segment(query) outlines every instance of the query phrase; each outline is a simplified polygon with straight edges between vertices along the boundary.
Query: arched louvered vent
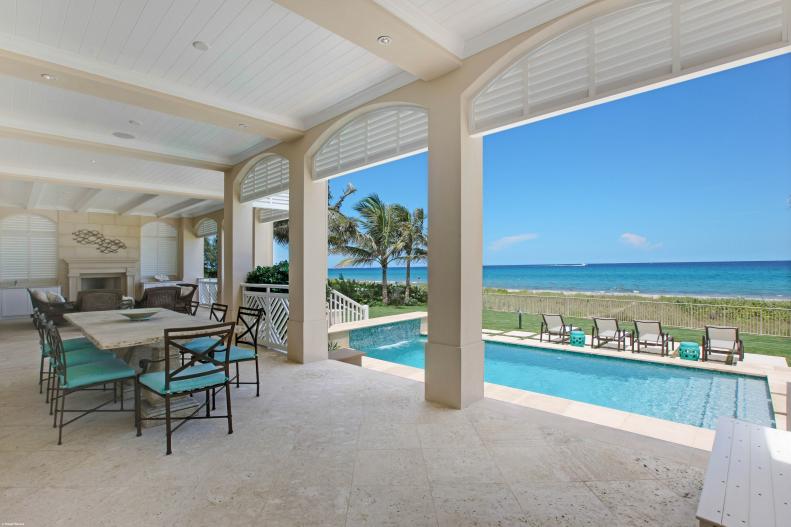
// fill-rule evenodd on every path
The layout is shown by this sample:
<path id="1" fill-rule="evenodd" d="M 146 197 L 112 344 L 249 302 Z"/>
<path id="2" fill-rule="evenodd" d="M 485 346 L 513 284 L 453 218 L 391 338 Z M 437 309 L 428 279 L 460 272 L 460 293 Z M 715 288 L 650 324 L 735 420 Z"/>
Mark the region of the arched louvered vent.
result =
<path id="1" fill-rule="evenodd" d="M 340 175 L 392 159 L 417 153 L 426 150 L 428 145 L 428 118 L 425 109 L 412 106 L 395 106 L 370 111 L 352 120 L 330 137 L 319 150 L 314 159 L 313 180 L 319 180 Z"/>
<path id="2" fill-rule="evenodd" d="M 254 165 L 245 176 L 241 182 L 240 195 L 240 202 L 244 203 L 256 200 L 260 198 L 288 190 L 289 180 L 289 162 L 286 158 L 276 155 L 271 155 L 263 158 Z"/>
<path id="3" fill-rule="evenodd" d="M 288 210 L 282 210 L 266 209 L 260 208 L 262 209 L 256 209 L 256 215 L 258 223 L 266 223 L 278 221 L 283 220 L 288 218 Z"/>
<path id="4" fill-rule="evenodd" d="M 480 92 L 473 100 L 470 126 L 474 134 L 521 122 L 590 101 L 682 75 L 693 71 L 789 45 L 788 23 L 791 0 L 658 0 L 644 2 L 589 21 L 535 48 L 516 61 Z"/>
<path id="5" fill-rule="evenodd" d="M 218 231 L 218 225 L 216 221 L 210 218 L 205 218 L 200 221 L 196 227 L 195 233 L 197 237 L 205 237 L 210 236 L 217 235 Z"/>

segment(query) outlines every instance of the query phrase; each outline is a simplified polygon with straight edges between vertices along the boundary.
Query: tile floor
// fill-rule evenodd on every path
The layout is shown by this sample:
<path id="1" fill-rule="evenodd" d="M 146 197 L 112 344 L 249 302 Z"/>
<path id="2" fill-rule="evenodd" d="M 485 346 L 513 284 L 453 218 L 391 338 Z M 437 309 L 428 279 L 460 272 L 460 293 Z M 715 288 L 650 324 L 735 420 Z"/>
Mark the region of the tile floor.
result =
<path id="1" fill-rule="evenodd" d="M 46 407 L 35 386 L 38 363 L 37 341 L 28 321 L 0 324 L 0 523 L 32 526 L 79 525 L 235 525 L 293 526 L 336 525 L 414 526 L 517 525 L 546 526 L 696 526 L 695 511 L 708 453 L 487 398 L 460 412 L 425 403 L 422 383 L 332 361 L 304 365 L 288 364 L 281 354 L 265 353 L 262 360 L 262 395 L 256 399 L 252 386 L 232 390 L 235 434 L 227 436 L 223 420 L 187 423 L 174 437 L 174 455 L 164 457 L 164 432 L 160 427 L 145 429 L 142 438 L 135 437 L 131 413 L 88 416 L 64 429 L 64 445 L 58 446 Z"/>

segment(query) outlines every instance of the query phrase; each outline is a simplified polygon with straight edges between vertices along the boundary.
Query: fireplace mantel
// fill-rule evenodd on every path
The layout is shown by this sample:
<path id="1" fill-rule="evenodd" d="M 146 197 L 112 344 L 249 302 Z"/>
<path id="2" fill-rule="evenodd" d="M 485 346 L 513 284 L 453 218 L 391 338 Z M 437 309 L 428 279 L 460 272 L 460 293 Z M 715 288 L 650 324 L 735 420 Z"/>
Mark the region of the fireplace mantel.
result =
<path id="1" fill-rule="evenodd" d="M 94 258 L 64 258 L 67 268 L 69 301 L 76 301 L 78 293 L 81 287 L 81 278 L 105 274 L 110 275 L 122 275 L 125 279 L 126 289 L 124 295 L 134 295 L 134 289 L 138 274 L 139 261 L 135 259 L 110 257 L 105 256 Z"/>

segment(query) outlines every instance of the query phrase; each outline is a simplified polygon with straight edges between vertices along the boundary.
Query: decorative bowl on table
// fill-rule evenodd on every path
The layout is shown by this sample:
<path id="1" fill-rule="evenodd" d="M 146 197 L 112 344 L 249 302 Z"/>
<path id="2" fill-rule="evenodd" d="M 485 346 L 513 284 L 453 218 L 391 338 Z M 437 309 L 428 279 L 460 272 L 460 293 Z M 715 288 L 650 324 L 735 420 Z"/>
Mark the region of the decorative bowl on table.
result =
<path id="1" fill-rule="evenodd" d="M 161 311 L 161 308 L 142 308 L 138 309 L 132 309 L 122 310 L 118 312 L 125 317 L 132 321 L 140 321 L 147 320 L 154 316 Z"/>

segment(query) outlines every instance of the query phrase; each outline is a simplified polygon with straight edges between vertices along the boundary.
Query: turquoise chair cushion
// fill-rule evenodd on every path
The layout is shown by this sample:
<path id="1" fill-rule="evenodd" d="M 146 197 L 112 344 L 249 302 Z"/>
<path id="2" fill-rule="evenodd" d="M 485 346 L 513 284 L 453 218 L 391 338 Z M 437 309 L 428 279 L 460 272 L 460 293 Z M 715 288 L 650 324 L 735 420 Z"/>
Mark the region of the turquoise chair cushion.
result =
<path id="1" fill-rule="evenodd" d="M 238 361 L 251 360 L 255 358 L 256 354 L 254 350 L 235 346 L 232 346 L 231 349 L 229 362 L 234 362 Z M 220 352 L 214 352 L 214 359 L 220 362 L 225 362 L 225 350 Z"/>
<path id="2" fill-rule="evenodd" d="M 71 389 L 130 378 L 134 378 L 136 373 L 134 369 L 122 361 L 116 358 L 80 365 L 69 366 L 67 370 L 67 376 L 68 382 L 64 384 L 62 374 L 60 377 L 61 387 Z"/>
<path id="3" fill-rule="evenodd" d="M 93 362 L 97 362 L 115 359 L 115 355 L 111 352 L 87 348 L 85 349 L 76 349 L 67 353 L 66 356 L 66 363 L 67 367 L 76 366 L 86 364 Z"/>
<path id="4" fill-rule="evenodd" d="M 216 337 L 201 337 L 192 340 L 186 344 L 184 346 L 188 349 L 195 351 L 202 352 L 206 350 L 218 340 Z M 220 345 L 215 348 L 215 350 L 223 350 L 225 349 L 224 345 Z"/>
<path id="5" fill-rule="evenodd" d="M 84 337 L 69 339 L 62 340 L 64 352 L 69 352 L 82 349 L 98 349 L 88 339 Z M 51 353 L 51 348 L 46 342 L 42 351 L 45 357 L 49 357 Z"/>
<path id="6" fill-rule="evenodd" d="M 228 380 L 223 372 L 219 372 L 198 377 L 181 380 L 171 380 L 169 392 L 165 390 L 165 371 L 145 373 L 139 377 L 140 383 L 146 386 L 152 390 L 162 395 L 203 389 L 224 384 Z M 189 375 L 213 370 L 217 367 L 212 364 L 200 364 L 186 368 L 177 375 Z"/>

